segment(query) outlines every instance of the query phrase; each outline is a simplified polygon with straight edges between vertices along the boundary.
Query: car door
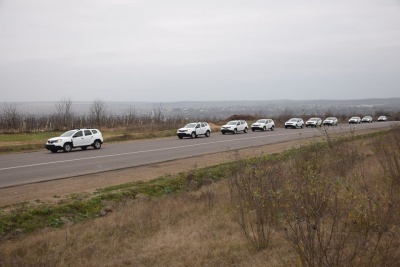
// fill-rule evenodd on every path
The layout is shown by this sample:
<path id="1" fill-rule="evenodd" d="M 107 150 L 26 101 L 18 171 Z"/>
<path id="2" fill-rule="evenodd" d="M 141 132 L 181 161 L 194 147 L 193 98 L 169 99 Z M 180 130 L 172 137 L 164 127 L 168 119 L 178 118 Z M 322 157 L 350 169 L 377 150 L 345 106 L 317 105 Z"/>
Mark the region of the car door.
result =
<path id="1" fill-rule="evenodd" d="M 73 145 L 74 147 L 81 146 L 85 145 L 85 138 L 83 130 L 80 130 L 78 131 L 74 134 L 72 138 L 73 138 Z"/>
<path id="2" fill-rule="evenodd" d="M 92 132 L 90 131 L 92 130 L 84 130 L 84 145 L 88 145 L 88 146 L 92 144 L 94 141 L 94 137 Z"/>
<path id="3" fill-rule="evenodd" d="M 201 135 L 205 134 L 205 127 L 203 123 L 198 123 L 196 126 L 196 133 L 197 135 Z"/>

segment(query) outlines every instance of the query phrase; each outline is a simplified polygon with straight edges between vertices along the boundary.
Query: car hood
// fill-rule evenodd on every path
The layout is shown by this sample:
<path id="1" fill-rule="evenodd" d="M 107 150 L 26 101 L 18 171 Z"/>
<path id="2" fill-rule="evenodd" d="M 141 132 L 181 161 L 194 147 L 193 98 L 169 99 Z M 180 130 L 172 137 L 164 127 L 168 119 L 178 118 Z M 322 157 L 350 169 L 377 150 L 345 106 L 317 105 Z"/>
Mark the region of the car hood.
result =
<path id="1" fill-rule="evenodd" d="M 189 131 L 195 129 L 193 128 L 187 128 L 183 127 L 183 128 L 178 129 L 178 131 Z"/>
<path id="2" fill-rule="evenodd" d="M 62 139 L 60 140 L 71 140 L 71 138 L 69 137 L 51 137 L 53 138 L 49 138 L 48 141 L 53 141 Z"/>

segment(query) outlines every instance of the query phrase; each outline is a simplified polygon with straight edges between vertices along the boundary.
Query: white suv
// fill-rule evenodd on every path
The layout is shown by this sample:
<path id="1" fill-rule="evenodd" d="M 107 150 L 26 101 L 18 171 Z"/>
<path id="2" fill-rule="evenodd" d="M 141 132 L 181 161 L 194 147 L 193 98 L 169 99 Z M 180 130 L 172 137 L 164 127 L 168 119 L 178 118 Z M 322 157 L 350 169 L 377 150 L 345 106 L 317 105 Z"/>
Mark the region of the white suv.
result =
<path id="1" fill-rule="evenodd" d="M 331 126 L 337 126 L 338 123 L 336 122 L 338 121 L 336 117 L 329 117 L 327 118 L 323 121 L 323 125 L 326 126 L 326 125 Z"/>
<path id="2" fill-rule="evenodd" d="M 55 137 L 48 139 L 45 145 L 46 149 L 51 151 L 51 152 L 55 153 L 59 150 L 63 150 L 65 152 L 70 152 L 73 148 L 77 148 L 79 147 L 83 150 L 87 149 L 90 146 L 96 149 L 100 149 L 102 145 L 103 141 L 102 133 L 97 129 L 75 129 L 66 132 L 59 136 L 60 137 Z"/>
<path id="3" fill-rule="evenodd" d="M 274 130 L 275 124 L 273 120 L 271 119 L 259 119 L 259 120 L 251 125 L 252 132 L 253 131 L 257 130 L 266 131 L 268 129 L 270 129 L 272 131 Z"/>
<path id="4" fill-rule="evenodd" d="M 177 135 L 180 140 L 184 137 L 188 137 L 195 138 L 199 135 L 204 135 L 207 137 L 209 137 L 211 133 L 211 129 L 208 123 L 204 122 L 193 122 L 195 123 L 190 123 L 185 126 L 184 127 L 177 130 Z"/>
<path id="5" fill-rule="evenodd" d="M 242 131 L 245 133 L 249 132 L 248 131 L 248 125 L 246 121 L 242 120 L 233 120 L 235 121 L 231 121 L 221 127 L 221 133 L 224 134 L 228 132 L 235 134 L 240 131 Z"/>
<path id="6" fill-rule="evenodd" d="M 285 123 L 285 129 L 290 128 L 299 128 L 297 127 L 303 128 L 304 124 L 304 123 L 303 119 L 299 118 L 292 118 L 286 122 Z"/>

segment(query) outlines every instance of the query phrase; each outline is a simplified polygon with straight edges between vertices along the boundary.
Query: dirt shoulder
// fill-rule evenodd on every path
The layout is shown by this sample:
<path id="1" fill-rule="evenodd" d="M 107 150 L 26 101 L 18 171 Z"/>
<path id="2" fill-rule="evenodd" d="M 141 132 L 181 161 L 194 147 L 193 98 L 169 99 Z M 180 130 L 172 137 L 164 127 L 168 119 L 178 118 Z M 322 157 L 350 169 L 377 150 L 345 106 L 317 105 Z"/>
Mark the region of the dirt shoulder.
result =
<path id="1" fill-rule="evenodd" d="M 166 174 L 173 174 L 197 168 L 202 168 L 227 162 L 233 160 L 237 153 L 242 158 L 265 154 L 279 153 L 288 149 L 305 145 L 311 140 L 309 139 L 299 139 L 301 140 L 290 141 L 262 146 L 238 150 L 238 152 L 232 151 L 211 154 L 189 158 L 130 168 L 80 176 L 69 178 L 37 183 L 5 188 L 0 188 L 0 206 L 11 205 L 24 202 L 30 202 L 38 200 L 43 201 L 57 202 L 62 198 L 75 193 L 91 193 L 98 189 L 113 185 L 128 183 L 133 181 L 146 180 L 151 180 Z M 378 131 L 374 129 L 357 132 L 357 134 L 364 134 L 369 132 Z"/>

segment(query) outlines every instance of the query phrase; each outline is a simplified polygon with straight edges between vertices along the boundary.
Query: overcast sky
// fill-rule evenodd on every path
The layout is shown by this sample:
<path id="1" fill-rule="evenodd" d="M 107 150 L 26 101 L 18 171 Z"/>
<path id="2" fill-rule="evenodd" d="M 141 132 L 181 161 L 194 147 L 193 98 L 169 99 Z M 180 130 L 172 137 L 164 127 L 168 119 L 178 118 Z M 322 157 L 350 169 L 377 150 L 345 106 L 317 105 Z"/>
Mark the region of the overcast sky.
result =
<path id="1" fill-rule="evenodd" d="M 67 98 L 76 101 L 90 101 L 97 99 L 108 101 L 154 101 L 215 100 L 332 99 L 383 98 L 400 97 L 400 0 L 394 0 L 279 0 L 196 0 L 63 0 L 0 0 L 0 102 L 27 101 L 56 101 Z"/>

